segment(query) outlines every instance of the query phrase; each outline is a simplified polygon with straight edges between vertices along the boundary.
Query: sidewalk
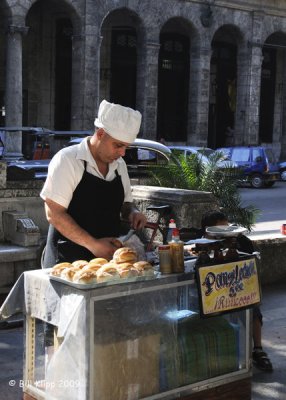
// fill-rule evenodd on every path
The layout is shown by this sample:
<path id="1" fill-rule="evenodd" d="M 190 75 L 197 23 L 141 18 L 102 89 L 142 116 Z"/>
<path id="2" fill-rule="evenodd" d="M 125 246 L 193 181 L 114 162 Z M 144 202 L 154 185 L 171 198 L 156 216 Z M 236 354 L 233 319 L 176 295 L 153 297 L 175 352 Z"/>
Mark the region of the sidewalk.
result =
<path id="1" fill-rule="evenodd" d="M 253 231 L 246 236 L 248 236 L 252 239 L 257 239 L 261 240 L 265 239 L 286 238 L 286 236 L 281 234 L 281 225 L 286 222 L 284 221 L 286 220 L 278 220 L 274 221 L 270 221 L 258 222 L 253 226 L 252 230 Z"/>
<path id="2" fill-rule="evenodd" d="M 263 335 L 263 345 L 273 364 L 274 370 L 271 374 L 253 368 L 252 389 L 252 400 L 286 400 L 286 309 L 285 305 L 286 301 L 286 282 L 266 287 L 262 289 L 262 305 L 261 307 L 264 318 Z M 7 400 L 21 400 L 22 396 L 21 379 L 22 381 L 23 349 L 23 328 L 16 328 L 8 330 L 0 330 L 0 345 L 1 363 L 2 367 L 0 370 L 0 398 Z"/>
<path id="3" fill-rule="evenodd" d="M 252 390 L 252 400 L 268 400 L 272 399 L 279 400 L 286 400 L 286 309 L 285 305 L 286 301 L 286 282 L 282 283 L 273 285 L 267 287 L 263 287 L 262 292 L 262 303 L 261 308 L 264 322 L 262 336 L 264 349 L 268 354 L 272 362 L 274 370 L 272 373 L 262 372 L 253 367 Z"/>

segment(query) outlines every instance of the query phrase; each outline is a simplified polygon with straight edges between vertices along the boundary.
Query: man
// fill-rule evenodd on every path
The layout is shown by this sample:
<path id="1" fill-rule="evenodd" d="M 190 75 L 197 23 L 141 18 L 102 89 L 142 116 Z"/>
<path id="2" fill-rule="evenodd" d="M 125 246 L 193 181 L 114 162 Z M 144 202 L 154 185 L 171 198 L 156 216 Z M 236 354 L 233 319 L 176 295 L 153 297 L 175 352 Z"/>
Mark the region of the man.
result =
<path id="1" fill-rule="evenodd" d="M 271 372 L 273 368 L 272 364 L 267 354 L 263 351 L 262 344 L 262 322 L 263 317 L 259 307 L 255 306 L 253 309 L 253 349 L 252 356 L 254 364 L 261 370 Z M 205 236 L 206 228 L 212 226 L 225 225 L 229 225 L 228 219 L 225 214 L 219 211 L 209 211 L 203 215 L 201 222 L 201 227 Z M 237 239 L 237 246 L 238 250 L 251 254 L 254 252 L 254 248 L 252 242 L 248 237 L 244 235 L 240 235 Z"/>
<path id="2" fill-rule="evenodd" d="M 133 203 L 129 178 L 126 165 L 122 157 L 125 153 L 127 147 L 135 140 L 141 126 L 141 115 L 139 111 L 103 100 L 100 105 L 95 124 L 97 128 L 93 136 L 85 138 L 80 144 L 61 149 L 50 162 L 47 179 L 41 192 L 41 196 L 45 202 L 45 209 L 47 218 L 50 224 L 48 235 L 43 267 L 48 268 L 59 262 L 66 261 L 71 262 L 81 259 L 89 260 L 95 257 L 101 257 L 111 259 L 116 248 L 116 238 L 120 233 L 120 223 L 121 217 L 129 220 L 131 227 L 137 230 L 143 228 L 146 222 L 146 217 L 136 209 Z"/>

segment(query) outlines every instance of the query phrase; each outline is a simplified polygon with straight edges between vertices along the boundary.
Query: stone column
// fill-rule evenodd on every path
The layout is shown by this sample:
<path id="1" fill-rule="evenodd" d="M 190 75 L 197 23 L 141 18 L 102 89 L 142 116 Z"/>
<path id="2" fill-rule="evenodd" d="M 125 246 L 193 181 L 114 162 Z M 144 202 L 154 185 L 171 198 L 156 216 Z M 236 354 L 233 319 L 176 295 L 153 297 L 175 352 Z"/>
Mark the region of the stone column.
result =
<path id="1" fill-rule="evenodd" d="M 248 97 L 246 107 L 246 118 L 244 134 L 243 143 L 244 145 L 253 144 L 257 144 L 259 140 L 259 113 L 260 101 L 261 79 L 261 69 L 263 57 L 262 56 L 262 49 L 260 45 L 252 44 L 250 58 L 248 89 Z"/>
<path id="2" fill-rule="evenodd" d="M 160 43 L 155 40 L 148 39 L 147 41 L 143 41 L 141 46 L 138 44 L 137 74 L 137 107 L 142 114 L 142 123 L 141 127 L 142 137 L 147 139 L 156 140 L 157 132 L 157 107 L 158 85 L 158 67 Z"/>
<path id="3" fill-rule="evenodd" d="M 245 119 L 245 125 L 243 143 L 245 145 L 258 143 L 259 139 L 259 117 L 261 82 L 261 68 L 263 59 L 262 54 L 262 43 L 263 31 L 265 28 L 265 13 L 262 11 L 255 11 L 253 14 L 253 29 L 251 42 L 249 42 L 249 59 L 247 91 L 248 89 L 247 97 Z"/>
<path id="4" fill-rule="evenodd" d="M 245 43 L 238 48 L 237 61 L 237 101 L 235 118 L 234 135 L 234 145 L 243 145 L 245 139 L 244 134 L 246 127 L 246 118 L 248 98 L 249 88 L 249 80 L 250 62 L 251 52 L 249 46 Z"/>
<path id="5" fill-rule="evenodd" d="M 2 189 L 6 188 L 7 171 L 7 166 L 5 161 L 1 160 L 0 161 L 0 189 Z"/>
<path id="6" fill-rule="evenodd" d="M 94 120 L 97 114 L 99 103 L 99 96 L 100 74 L 100 48 L 102 40 L 102 37 L 98 31 L 94 31 L 89 33 L 85 35 L 85 55 L 84 78 L 83 87 L 84 85 L 83 114 L 83 129 L 93 129 L 94 125 Z"/>
<path id="7" fill-rule="evenodd" d="M 77 35 L 73 35 L 72 40 L 72 80 L 71 119 L 71 130 L 81 130 L 89 127 L 83 127 L 83 109 L 84 99 L 83 95 L 84 79 L 83 67 L 84 51 L 84 36 L 79 34 Z"/>
<path id="8" fill-rule="evenodd" d="M 6 126 L 22 126 L 22 49 L 22 35 L 28 33 L 28 27 L 22 26 L 11 25 L 8 27 L 7 38 L 7 48 L 6 71 L 6 81 L 5 100 L 6 114 L 5 121 Z M 22 156 L 22 132 L 6 132 L 5 137 L 5 158 L 16 158 Z"/>
<path id="9" fill-rule="evenodd" d="M 190 72 L 189 95 L 188 120 L 188 129 L 187 144 L 201 146 L 207 146 L 208 136 L 208 121 L 209 99 L 210 66 L 211 54 L 211 48 L 206 45 L 203 47 L 192 45 L 190 53 Z"/>

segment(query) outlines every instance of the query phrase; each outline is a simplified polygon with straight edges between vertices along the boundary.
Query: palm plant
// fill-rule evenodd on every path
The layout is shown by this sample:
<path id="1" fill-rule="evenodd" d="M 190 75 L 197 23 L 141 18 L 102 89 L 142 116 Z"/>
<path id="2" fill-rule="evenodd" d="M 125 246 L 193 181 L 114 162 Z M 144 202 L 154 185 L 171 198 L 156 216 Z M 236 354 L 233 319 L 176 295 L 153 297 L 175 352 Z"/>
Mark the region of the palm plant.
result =
<path id="1" fill-rule="evenodd" d="M 219 203 L 221 210 L 227 215 L 229 220 L 247 228 L 250 232 L 260 211 L 252 205 L 246 206 L 242 206 L 241 198 L 238 189 L 238 185 L 241 175 L 240 170 L 231 166 L 222 168 L 220 166 L 220 162 L 223 158 L 223 154 L 217 151 L 208 157 L 209 163 L 203 162 L 202 157 L 198 154 L 193 154 L 187 157 L 174 153 L 171 158 L 170 162 L 165 168 L 154 167 L 151 172 L 152 178 L 149 184 L 158 186 L 211 192 L 215 196 Z"/>

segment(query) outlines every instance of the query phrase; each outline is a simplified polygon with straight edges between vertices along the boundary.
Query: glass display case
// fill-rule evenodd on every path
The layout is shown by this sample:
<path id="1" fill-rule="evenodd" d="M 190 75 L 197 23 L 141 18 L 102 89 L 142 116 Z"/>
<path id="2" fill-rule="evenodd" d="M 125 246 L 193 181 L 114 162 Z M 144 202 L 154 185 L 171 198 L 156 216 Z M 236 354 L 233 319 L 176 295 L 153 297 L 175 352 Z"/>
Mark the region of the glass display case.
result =
<path id="1" fill-rule="evenodd" d="M 26 337 L 25 372 L 25 388 L 26 398 L 66 400 L 119 400 L 192 398 L 196 393 L 228 383 L 240 381 L 251 376 L 250 353 L 250 319 L 251 311 L 247 309 L 205 318 L 200 317 L 196 282 L 192 273 L 161 276 L 150 280 L 109 285 L 83 290 L 50 279 L 45 271 L 29 271 L 25 275 Z"/>

